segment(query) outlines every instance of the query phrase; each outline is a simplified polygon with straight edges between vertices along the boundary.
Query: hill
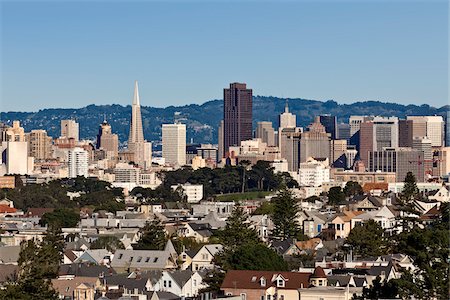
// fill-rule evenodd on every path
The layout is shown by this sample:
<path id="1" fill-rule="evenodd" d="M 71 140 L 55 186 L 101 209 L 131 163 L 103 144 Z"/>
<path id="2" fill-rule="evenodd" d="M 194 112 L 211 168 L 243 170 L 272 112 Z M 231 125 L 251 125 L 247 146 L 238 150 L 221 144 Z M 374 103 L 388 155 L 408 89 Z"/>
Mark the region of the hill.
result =
<path id="1" fill-rule="evenodd" d="M 129 123 L 131 112 L 131 106 L 111 105 L 90 105 L 85 107 L 76 109 L 44 109 L 37 112 L 0 112 L 0 119 L 9 125 L 13 120 L 20 120 L 26 131 L 34 129 L 45 129 L 53 137 L 58 137 L 60 133 L 60 119 L 76 118 L 80 124 L 80 138 L 94 139 L 97 133 L 99 124 L 103 121 L 104 115 L 112 126 L 114 132 L 118 133 L 121 143 L 128 139 Z M 160 141 L 161 129 L 161 124 L 173 122 L 174 112 L 180 112 L 182 117 L 186 119 L 187 129 L 187 139 L 200 143 L 217 143 L 217 128 L 223 113 L 223 100 L 212 100 L 200 105 L 194 104 L 182 106 L 170 106 L 165 108 L 141 107 L 145 138 L 150 141 Z M 298 99 L 288 99 L 291 112 L 297 115 L 297 126 L 306 126 L 311 123 L 315 115 L 327 113 L 337 116 L 339 122 L 347 122 L 350 115 L 372 115 L 405 117 L 407 115 L 445 115 L 446 111 L 450 109 L 449 105 L 437 108 L 426 105 L 405 105 L 375 101 L 358 102 L 350 104 L 339 104 L 333 100 L 325 101 Z M 254 129 L 257 121 L 272 121 L 275 129 L 278 125 L 278 115 L 284 110 L 285 100 L 277 97 L 254 96 L 253 106 Z"/>

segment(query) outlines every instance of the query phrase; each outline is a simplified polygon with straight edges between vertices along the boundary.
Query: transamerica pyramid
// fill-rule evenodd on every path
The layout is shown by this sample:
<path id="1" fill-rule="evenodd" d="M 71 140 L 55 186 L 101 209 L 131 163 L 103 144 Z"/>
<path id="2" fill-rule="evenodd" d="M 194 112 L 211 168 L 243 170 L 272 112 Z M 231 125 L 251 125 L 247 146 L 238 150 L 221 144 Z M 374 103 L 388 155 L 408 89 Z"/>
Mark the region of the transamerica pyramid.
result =
<path id="1" fill-rule="evenodd" d="M 128 142 L 128 150 L 134 154 L 134 162 L 141 166 L 144 164 L 144 139 L 142 121 L 140 103 L 138 87 L 138 83 L 139 82 L 135 81 L 134 95 L 133 99 L 132 108 L 132 112 L 130 124 L 130 130 Z"/>

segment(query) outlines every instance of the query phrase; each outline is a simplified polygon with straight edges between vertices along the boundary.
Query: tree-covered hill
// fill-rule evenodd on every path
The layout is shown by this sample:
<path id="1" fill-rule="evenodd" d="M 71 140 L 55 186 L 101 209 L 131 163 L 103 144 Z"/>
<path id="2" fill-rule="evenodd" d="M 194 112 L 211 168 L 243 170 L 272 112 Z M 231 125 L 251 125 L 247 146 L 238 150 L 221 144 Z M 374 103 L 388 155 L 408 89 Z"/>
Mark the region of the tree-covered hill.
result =
<path id="1" fill-rule="evenodd" d="M 60 119 L 76 118 L 80 124 L 80 138 L 95 139 L 99 125 L 105 116 L 112 126 L 114 132 L 119 134 L 119 138 L 122 142 L 127 140 L 131 110 L 131 106 L 111 105 L 91 105 L 76 109 L 44 109 L 37 112 L 0 112 L 0 120 L 9 124 L 14 120 L 20 120 L 26 131 L 34 129 L 46 129 L 51 136 L 56 137 L 60 135 Z M 223 114 L 223 100 L 212 100 L 200 105 L 194 104 L 176 107 L 170 106 L 165 108 L 141 107 L 145 138 L 150 141 L 160 141 L 161 123 L 173 122 L 175 112 L 180 112 L 182 118 L 184 118 L 188 128 L 187 139 L 200 143 L 217 143 L 217 128 Z M 297 115 L 297 126 L 306 126 L 312 121 L 315 115 L 327 113 L 337 116 L 339 121 L 348 121 L 349 115 L 374 115 L 403 117 L 407 115 L 445 115 L 446 111 L 450 109 L 449 105 L 437 108 L 425 104 L 420 106 L 414 105 L 405 105 L 375 101 L 358 102 L 351 104 L 340 104 L 331 100 L 325 102 L 306 99 L 296 99 L 288 99 L 290 111 Z M 283 112 L 286 100 L 275 97 L 255 96 L 253 102 L 254 127 L 258 121 L 272 121 L 276 129 L 278 125 L 278 115 Z"/>

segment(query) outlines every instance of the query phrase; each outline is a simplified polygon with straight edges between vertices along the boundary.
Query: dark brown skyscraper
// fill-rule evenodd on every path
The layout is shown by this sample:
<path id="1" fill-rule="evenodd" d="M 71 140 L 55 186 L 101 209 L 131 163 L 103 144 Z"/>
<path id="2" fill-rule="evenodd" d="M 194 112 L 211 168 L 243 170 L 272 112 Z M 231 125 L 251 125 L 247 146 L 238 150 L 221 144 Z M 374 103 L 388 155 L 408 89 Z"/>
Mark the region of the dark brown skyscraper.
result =
<path id="1" fill-rule="evenodd" d="M 251 139 L 252 137 L 252 90 L 247 88 L 245 83 L 231 83 L 229 88 L 224 89 L 224 131 L 223 135 L 224 143 L 224 154 L 228 151 L 230 146 L 239 146 L 241 141 Z"/>

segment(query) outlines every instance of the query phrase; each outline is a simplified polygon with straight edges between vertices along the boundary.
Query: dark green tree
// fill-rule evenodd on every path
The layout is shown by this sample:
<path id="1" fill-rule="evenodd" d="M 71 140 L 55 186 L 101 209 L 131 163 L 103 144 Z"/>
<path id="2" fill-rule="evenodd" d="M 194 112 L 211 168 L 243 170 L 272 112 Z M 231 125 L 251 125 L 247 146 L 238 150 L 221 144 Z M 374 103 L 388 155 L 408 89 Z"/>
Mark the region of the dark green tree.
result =
<path id="1" fill-rule="evenodd" d="M 139 230 L 141 236 L 137 243 L 138 244 L 133 245 L 133 249 L 140 250 L 163 250 L 167 241 L 167 237 L 164 228 L 164 226 L 159 218 L 157 216 L 151 221 L 146 223 L 144 227 Z"/>
<path id="2" fill-rule="evenodd" d="M 51 279 L 57 277 L 59 265 L 62 259 L 62 254 L 64 243 L 60 229 L 50 228 L 40 244 L 32 240 L 21 242 L 18 264 L 20 269 L 17 282 L 8 283 L 3 290 L 0 290 L 0 299 L 40 300 L 54 300 L 58 299 L 58 294 L 51 285 Z"/>
<path id="3" fill-rule="evenodd" d="M 236 251 L 224 252 L 223 255 L 219 255 L 216 262 L 225 270 L 255 270 L 278 271 L 287 271 L 287 264 L 280 255 L 279 255 L 272 249 L 261 243 L 249 243 L 234 250 Z"/>
<path id="4" fill-rule="evenodd" d="M 235 249 L 245 244 L 252 243 L 259 243 L 260 241 L 256 231 L 249 227 L 249 223 L 247 222 L 248 216 L 243 210 L 240 206 L 236 205 L 233 210 L 231 214 L 228 218 L 226 222 L 226 226 L 220 230 L 215 233 L 220 243 L 227 249 Z"/>
<path id="5" fill-rule="evenodd" d="M 368 220 L 370 221 L 363 223 L 365 224 L 355 226 L 351 231 L 346 241 L 351 246 L 353 250 L 355 255 L 359 255 L 363 258 L 371 256 L 377 256 L 381 255 L 386 254 L 387 248 L 388 247 L 386 239 L 384 236 L 384 231 L 380 225 L 373 220 Z"/>
<path id="6" fill-rule="evenodd" d="M 273 235 L 282 239 L 285 239 L 291 237 L 295 237 L 299 233 L 300 229 L 299 225 L 297 221 L 297 216 L 300 210 L 299 208 L 297 199 L 294 198 L 291 191 L 286 188 L 280 190 L 276 197 L 272 198 L 271 202 L 273 206 L 273 213 L 271 216 L 274 226 Z"/>
<path id="7" fill-rule="evenodd" d="M 387 282 L 382 282 L 380 277 L 378 275 L 370 287 L 364 287 L 362 295 L 358 296 L 354 295 L 352 299 L 355 300 L 369 300 L 388 299 L 392 299 L 397 297 L 399 292 L 398 287 L 395 282 L 391 280 Z"/>
<path id="8" fill-rule="evenodd" d="M 91 243 L 90 249 L 106 249 L 114 253 L 116 250 L 121 249 L 125 249 L 125 248 L 122 242 L 115 236 L 99 236 L 95 241 Z"/>
<path id="9" fill-rule="evenodd" d="M 345 186 L 343 190 L 345 196 L 350 197 L 363 194 L 363 190 L 361 186 L 358 182 L 352 181 L 348 181 Z"/>
<path id="10" fill-rule="evenodd" d="M 40 220 L 40 224 L 43 226 L 47 225 L 55 227 L 67 228 L 72 227 L 76 227 L 80 220 L 80 216 L 78 212 L 72 209 L 60 208 L 56 209 L 52 212 L 45 213 Z"/>
<path id="11" fill-rule="evenodd" d="M 342 204 L 345 202 L 345 195 L 343 191 L 342 192 L 342 188 L 337 186 L 337 187 L 331 187 L 328 193 L 328 205 L 332 205 L 334 206 Z"/>

